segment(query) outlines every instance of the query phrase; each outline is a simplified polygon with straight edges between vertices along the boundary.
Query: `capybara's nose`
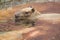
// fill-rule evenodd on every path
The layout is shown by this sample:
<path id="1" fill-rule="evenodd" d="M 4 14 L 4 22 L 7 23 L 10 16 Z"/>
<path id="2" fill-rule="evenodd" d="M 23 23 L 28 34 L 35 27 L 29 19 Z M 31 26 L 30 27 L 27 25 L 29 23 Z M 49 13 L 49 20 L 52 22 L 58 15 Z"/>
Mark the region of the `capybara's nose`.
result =
<path id="1" fill-rule="evenodd" d="M 20 16 L 15 15 L 15 18 L 18 18 Z"/>

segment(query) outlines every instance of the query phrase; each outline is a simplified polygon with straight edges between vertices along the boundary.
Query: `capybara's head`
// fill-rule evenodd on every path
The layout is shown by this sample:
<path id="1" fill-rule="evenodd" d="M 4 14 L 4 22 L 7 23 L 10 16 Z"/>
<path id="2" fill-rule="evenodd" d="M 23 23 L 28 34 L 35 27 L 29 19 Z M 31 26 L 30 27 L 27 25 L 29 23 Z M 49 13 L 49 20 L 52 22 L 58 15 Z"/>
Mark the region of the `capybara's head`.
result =
<path id="1" fill-rule="evenodd" d="M 31 21 L 28 19 L 33 13 L 34 15 L 35 9 L 31 7 L 28 7 L 26 8 L 21 9 L 19 12 L 16 12 L 15 17 L 15 22 L 17 22 L 24 23 L 22 22 L 26 23 L 24 22 L 30 23 L 26 21 Z"/>
<path id="2" fill-rule="evenodd" d="M 34 13 L 35 9 L 31 7 L 26 7 L 28 8 L 24 8 L 19 11 L 21 12 L 17 12 L 16 15 L 17 16 L 23 17 L 27 17 L 31 16 L 32 13 Z"/>

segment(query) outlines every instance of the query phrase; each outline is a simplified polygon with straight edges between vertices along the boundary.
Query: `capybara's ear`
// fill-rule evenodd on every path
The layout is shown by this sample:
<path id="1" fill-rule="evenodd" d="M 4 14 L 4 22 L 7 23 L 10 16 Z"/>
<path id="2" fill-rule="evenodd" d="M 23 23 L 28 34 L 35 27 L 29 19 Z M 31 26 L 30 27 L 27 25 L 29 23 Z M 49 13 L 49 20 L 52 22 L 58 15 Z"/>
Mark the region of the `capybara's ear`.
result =
<path id="1" fill-rule="evenodd" d="M 35 12 L 35 10 L 36 9 L 32 8 L 32 12 Z"/>

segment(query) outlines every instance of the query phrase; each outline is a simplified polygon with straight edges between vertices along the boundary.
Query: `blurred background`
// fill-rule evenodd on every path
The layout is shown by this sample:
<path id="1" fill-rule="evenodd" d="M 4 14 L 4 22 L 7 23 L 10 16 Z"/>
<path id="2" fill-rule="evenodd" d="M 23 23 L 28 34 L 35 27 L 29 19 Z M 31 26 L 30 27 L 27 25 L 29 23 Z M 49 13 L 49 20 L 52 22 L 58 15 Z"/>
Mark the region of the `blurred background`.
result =
<path id="1" fill-rule="evenodd" d="M 35 2 L 37 3 L 37 2 L 41 3 L 48 2 L 60 2 L 60 0 L 0 0 L 0 9 L 4 9 L 5 7 L 5 9 L 9 7 L 11 7 L 22 4 Z"/>

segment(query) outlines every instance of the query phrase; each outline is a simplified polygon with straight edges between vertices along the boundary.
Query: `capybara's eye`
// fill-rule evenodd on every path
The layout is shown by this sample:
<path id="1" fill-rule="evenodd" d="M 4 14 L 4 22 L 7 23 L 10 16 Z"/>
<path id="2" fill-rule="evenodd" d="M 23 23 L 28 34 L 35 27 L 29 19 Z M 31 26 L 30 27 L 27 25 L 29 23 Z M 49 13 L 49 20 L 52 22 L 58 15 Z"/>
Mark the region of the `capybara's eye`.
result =
<path id="1" fill-rule="evenodd" d="M 28 12 L 25 12 L 25 14 L 28 14 Z"/>
<path id="2" fill-rule="evenodd" d="M 34 8 L 33 7 L 32 12 L 35 12 Z"/>

